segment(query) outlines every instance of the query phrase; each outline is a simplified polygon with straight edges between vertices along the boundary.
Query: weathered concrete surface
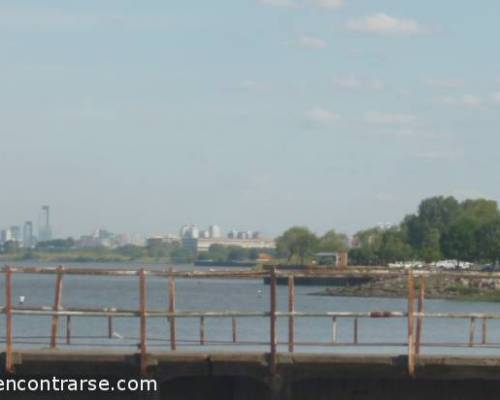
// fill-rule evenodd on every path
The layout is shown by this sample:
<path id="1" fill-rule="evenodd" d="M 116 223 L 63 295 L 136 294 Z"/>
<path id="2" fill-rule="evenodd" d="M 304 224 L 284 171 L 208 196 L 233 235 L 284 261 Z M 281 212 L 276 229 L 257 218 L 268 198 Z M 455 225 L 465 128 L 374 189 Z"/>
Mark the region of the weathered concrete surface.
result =
<path id="1" fill-rule="evenodd" d="M 148 376 L 157 380 L 160 386 L 160 393 L 138 394 L 103 394 L 40 394 L 0 393 L 1 399 L 131 399 L 201 399 L 205 400 L 218 399 L 290 399 L 294 400 L 335 399 L 363 400 L 382 399 L 470 399 L 481 400 L 498 399 L 500 395 L 500 358 L 489 358 L 421 356 L 417 362 L 417 378 L 410 379 L 407 374 L 406 357 L 355 355 L 278 354 L 276 377 L 269 376 L 268 354 L 258 353 L 200 353 L 170 352 L 148 354 Z M 42 350 L 15 352 L 16 376 L 31 377 L 85 377 L 114 379 L 138 377 L 139 365 L 137 355 L 123 352 Z M 4 353 L 0 361 L 3 365 Z"/>

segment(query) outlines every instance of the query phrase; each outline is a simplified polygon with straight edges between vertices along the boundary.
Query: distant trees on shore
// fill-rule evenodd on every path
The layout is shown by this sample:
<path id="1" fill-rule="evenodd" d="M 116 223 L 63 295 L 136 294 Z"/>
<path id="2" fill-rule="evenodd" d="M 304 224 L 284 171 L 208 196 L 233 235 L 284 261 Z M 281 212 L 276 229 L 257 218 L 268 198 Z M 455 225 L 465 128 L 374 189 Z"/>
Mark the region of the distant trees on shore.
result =
<path id="1" fill-rule="evenodd" d="M 445 259 L 455 259 L 476 262 L 494 262 L 500 259 L 500 213 L 496 201 L 483 199 L 467 200 L 460 202 L 453 197 L 436 196 L 422 201 L 416 213 L 407 215 L 399 225 L 388 229 L 372 228 L 360 231 L 354 237 L 349 249 L 350 264 L 367 265 L 378 265 L 396 261 L 418 259 L 429 262 Z M 303 262 L 305 258 L 317 251 L 340 251 L 347 250 L 348 242 L 347 236 L 331 230 L 320 238 L 305 227 L 292 227 L 283 233 L 276 241 L 278 255 L 290 261 L 294 258 Z"/>

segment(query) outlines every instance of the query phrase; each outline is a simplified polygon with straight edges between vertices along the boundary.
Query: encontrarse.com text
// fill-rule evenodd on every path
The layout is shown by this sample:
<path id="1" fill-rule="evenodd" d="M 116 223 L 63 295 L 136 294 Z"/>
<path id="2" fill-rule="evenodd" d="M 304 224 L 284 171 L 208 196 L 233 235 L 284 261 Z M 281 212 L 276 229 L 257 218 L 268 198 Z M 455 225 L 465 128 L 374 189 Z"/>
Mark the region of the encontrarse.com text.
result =
<path id="1" fill-rule="evenodd" d="M 153 392 L 158 390 L 157 380 L 151 379 L 120 379 L 113 381 L 106 379 L 85 379 L 81 378 L 75 379 L 53 377 L 48 379 L 46 378 L 26 379 L 22 378 L 0 378 L 0 392 L 114 392 Z"/>

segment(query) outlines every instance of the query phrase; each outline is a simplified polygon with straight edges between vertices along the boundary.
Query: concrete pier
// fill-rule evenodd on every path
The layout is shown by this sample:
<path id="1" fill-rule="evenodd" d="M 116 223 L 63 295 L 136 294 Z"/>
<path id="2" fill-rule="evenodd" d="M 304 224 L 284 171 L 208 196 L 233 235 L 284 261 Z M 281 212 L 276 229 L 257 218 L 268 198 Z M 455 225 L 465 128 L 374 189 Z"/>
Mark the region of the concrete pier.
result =
<path id="1" fill-rule="evenodd" d="M 500 392 L 500 358 L 419 356 L 416 365 L 416 377 L 411 379 L 408 375 L 406 357 L 358 355 L 277 354 L 275 376 L 270 374 L 268 353 L 213 353 L 161 352 L 147 354 L 147 377 L 157 379 L 160 391 L 156 393 L 90 393 L 68 394 L 56 393 L 44 394 L 51 399 L 94 399 L 98 398 L 143 399 L 205 399 L 232 399 L 236 400 L 257 399 L 291 399 L 295 400 L 334 399 L 364 400 L 387 399 L 497 399 Z M 18 351 L 14 353 L 15 377 L 66 377 L 107 378 L 113 380 L 124 378 L 140 378 L 140 358 L 137 354 L 115 351 L 84 351 L 38 350 L 34 351 Z M 1 393 L 1 399 L 34 399 L 45 398 L 43 394 L 12 393 Z M 2 378 L 9 376 L 2 371 Z"/>

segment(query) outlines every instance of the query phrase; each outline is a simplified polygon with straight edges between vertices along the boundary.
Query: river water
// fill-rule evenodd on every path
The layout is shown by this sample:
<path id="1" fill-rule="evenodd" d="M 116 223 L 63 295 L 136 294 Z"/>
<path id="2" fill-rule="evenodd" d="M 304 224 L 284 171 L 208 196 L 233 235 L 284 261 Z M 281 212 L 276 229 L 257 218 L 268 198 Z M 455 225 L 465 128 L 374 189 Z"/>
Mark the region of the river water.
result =
<path id="1" fill-rule="evenodd" d="M 177 279 L 177 310 L 188 311 L 210 310 L 269 311 L 269 287 L 259 279 L 245 280 L 215 279 Z M 340 318 L 337 324 L 337 340 L 342 346 L 297 346 L 296 350 L 301 352 L 384 353 L 405 354 L 407 348 L 403 346 L 407 339 L 407 322 L 406 318 L 390 319 L 359 319 L 359 333 L 358 340 L 363 346 L 350 346 L 353 340 L 353 318 Z M 73 307 L 138 309 L 138 277 L 112 277 L 64 276 L 62 304 L 66 307 Z M 115 318 L 113 323 L 114 339 L 107 339 L 108 326 L 106 318 L 72 317 L 73 346 L 98 347 L 111 344 L 117 347 L 129 348 L 137 345 L 139 333 L 139 318 Z M 325 288 L 310 286 L 296 286 L 296 311 L 406 311 L 406 299 L 323 297 L 309 295 Z M 222 350 L 236 349 L 232 346 L 231 319 L 206 318 L 205 337 L 207 341 L 225 342 L 203 347 L 199 345 L 199 318 L 177 318 L 178 349 L 193 351 Z M 52 306 L 54 299 L 55 275 L 13 274 L 13 298 L 16 305 L 20 296 L 25 296 L 24 306 Z M 14 316 L 15 347 L 48 347 L 51 321 L 50 317 Z M 467 344 L 469 339 L 469 320 L 425 319 L 422 342 L 436 343 L 453 342 Z M 319 342 L 330 343 L 332 339 L 332 322 L 330 318 L 296 318 L 296 341 L 301 342 Z M 443 300 L 425 300 L 425 312 L 500 312 L 500 304 L 496 303 Z M 238 318 L 237 336 L 239 342 L 269 342 L 269 318 Z M 147 327 L 150 350 L 168 350 L 169 327 L 165 318 L 150 318 Z M 167 279 L 148 276 L 148 309 L 166 310 L 168 302 Z M 449 348 L 442 346 L 429 346 L 422 349 L 422 354 L 443 354 L 500 355 L 500 347 Z M 279 351 L 286 351 L 286 342 L 288 335 L 288 318 L 278 318 Z M 66 268 L 80 267 L 107 268 L 134 268 L 140 266 L 131 264 L 94 264 L 65 264 Z M 488 325 L 488 343 L 500 343 L 500 321 L 492 321 Z M 278 310 L 287 311 L 287 294 L 286 286 L 278 286 Z M 237 346 L 238 350 L 266 351 L 268 346 L 246 344 Z M 65 318 L 60 318 L 60 345 L 64 348 Z M 3 348 L 5 335 L 5 317 L 0 319 L 0 339 Z M 477 319 L 475 339 L 478 344 L 481 340 L 481 321 Z M 12 266 L 56 266 L 50 264 L 26 263 L 11 263 Z M 4 276 L 0 274 L 0 302 L 4 302 Z M 386 347 L 370 345 L 382 342 L 389 342 L 402 345 Z M 176 270 L 192 270 L 193 266 L 176 266 Z M 147 265 L 152 269 L 164 269 L 165 265 Z"/>

